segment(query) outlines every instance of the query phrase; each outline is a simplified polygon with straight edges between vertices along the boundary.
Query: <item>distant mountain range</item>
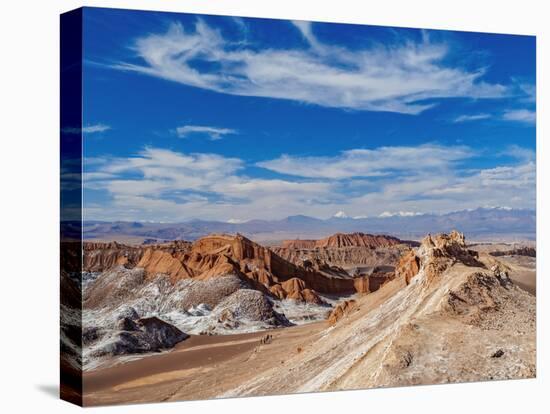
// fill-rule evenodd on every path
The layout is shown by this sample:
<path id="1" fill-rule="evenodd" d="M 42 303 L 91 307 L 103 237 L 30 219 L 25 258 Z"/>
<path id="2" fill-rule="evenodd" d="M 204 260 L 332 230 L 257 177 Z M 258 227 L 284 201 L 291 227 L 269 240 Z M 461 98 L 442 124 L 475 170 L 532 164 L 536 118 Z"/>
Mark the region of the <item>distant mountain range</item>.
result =
<path id="1" fill-rule="evenodd" d="M 303 215 L 290 216 L 280 220 L 252 220 L 241 223 L 231 223 L 216 221 L 195 220 L 181 223 L 169 223 L 84 221 L 83 226 L 83 239 L 110 240 L 121 240 L 130 239 L 154 242 L 166 240 L 193 240 L 211 233 L 240 233 L 255 240 L 268 241 L 301 238 L 320 238 L 339 232 L 360 232 L 392 235 L 404 239 L 418 239 L 429 233 L 448 232 L 454 228 L 462 232 L 470 239 L 487 240 L 534 240 L 536 233 L 536 215 L 534 210 L 528 210 L 497 208 L 478 208 L 478 209 L 458 211 L 440 215 L 430 214 L 407 216 L 398 215 L 386 217 L 350 218 L 346 217 L 332 217 L 328 219 L 319 219 Z M 62 229 L 64 237 L 70 237 L 77 234 L 79 222 L 63 222 Z"/>

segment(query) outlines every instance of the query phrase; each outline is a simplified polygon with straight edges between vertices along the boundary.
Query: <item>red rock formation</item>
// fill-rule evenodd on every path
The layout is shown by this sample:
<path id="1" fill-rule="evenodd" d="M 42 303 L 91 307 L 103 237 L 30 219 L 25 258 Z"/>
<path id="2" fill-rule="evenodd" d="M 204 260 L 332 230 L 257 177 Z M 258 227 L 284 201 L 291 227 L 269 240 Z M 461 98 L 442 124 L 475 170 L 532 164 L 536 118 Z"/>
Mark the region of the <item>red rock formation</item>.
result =
<path id="1" fill-rule="evenodd" d="M 130 246 L 114 242 L 105 243 L 85 242 L 83 245 L 83 271 L 96 272 L 105 270 L 117 265 L 125 265 L 131 267 L 135 266 L 140 259 L 144 249 L 138 247 Z"/>
<path id="2" fill-rule="evenodd" d="M 397 277 L 404 277 L 407 284 L 408 285 L 413 277 L 419 272 L 420 266 L 420 262 L 414 251 L 410 250 L 405 254 L 401 257 L 397 266 L 396 265 L 395 273 Z"/>
<path id="3" fill-rule="evenodd" d="M 227 273 L 233 265 L 233 272 L 237 272 L 269 289 L 272 294 L 277 297 L 317 302 L 321 300 L 314 292 L 337 294 L 362 293 L 369 292 L 368 276 L 357 278 L 349 278 L 330 277 L 319 272 L 314 269 L 310 270 L 286 261 L 271 250 L 253 242 L 241 235 L 211 235 L 195 241 L 191 250 L 190 258 L 186 260 L 187 266 L 195 272 L 196 277 L 202 278 L 213 277 Z M 204 257 L 221 257 L 228 265 L 224 267 L 215 266 L 209 260 L 206 265 Z M 304 292 L 305 288 L 310 290 Z"/>
<path id="4" fill-rule="evenodd" d="M 329 324 L 333 325 L 339 320 L 350 313 L 356 306 L 356 301 L 352 299 L 351 300 L 347 300 L 337 305 L 332 311 L 329 316 L 327 320 L 328 320 Z"/>
<path id="5" fill-rule="evenodd" d="M 170 279 L 173 283 L 179 280 L 193 277 L 194 275 L 193 271 L 182 262 L 167 252 L 160 250 L 155 250 L 152 248 L 148 248 L 145 252 L 135 267 L 144 268 L 149 278 L 154 276 L 159 273 L 165 274 L 169 275 Z"/>
<path id="6" fill-rule="evenodd" d="M 86 243 L 87 266 L 89 270 L 102 271 L 121 264 L 130 267 L 143 268 L 147 279 L 160 274 L 167 274 L 173 284 L 181 279 L 194 278 L 202 280 L 232 274 L 247 279 L 255 288 L 269 293 L 278 298 L 286 298 L 315 303 L 323 302 L 315 292 L 335 294 L 367 293 L 383 284 L 383 280 L 369 280 L 369 276 L 351 278 L 341 269 L 329 268 L 318 263 L 316 266 L 297 265 L 284 259 L 268 248 L 262 246 L 240 235 L 221 235 L 205 236 L 192 244 L 179 241 L 171 243 L 133 247 L 112 243 L 106 244 Z M 347 244 L 348 237 L 336 243 Z"/>
<path id="7" fill-rule="evenodd" d="M 315 247 L 332 247 L 336 248 L 347 247 L 367 247 L 372 248 L 387 247 L 402 244 L 403 242 L 397 238 L 385 235 L 374 235 L 357 232 L 348 234 L 341 233 L 337 233 L 324 239 L 319 240 L 315 243 Z"/>

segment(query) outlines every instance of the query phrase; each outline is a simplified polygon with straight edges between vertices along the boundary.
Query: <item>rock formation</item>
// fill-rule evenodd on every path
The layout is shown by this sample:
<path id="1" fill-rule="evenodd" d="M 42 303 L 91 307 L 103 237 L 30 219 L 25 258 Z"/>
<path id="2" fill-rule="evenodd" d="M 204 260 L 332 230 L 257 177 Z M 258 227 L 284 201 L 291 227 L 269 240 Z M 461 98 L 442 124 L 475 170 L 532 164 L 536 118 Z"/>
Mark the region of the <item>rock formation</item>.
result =
<path id="1" fill-rule="evenodd" d="M 136 353 L 155 352 L 164 349 L 171 348 L 178 343 L 188 338 L 189 336 L 174 326 L 156 317 L 150 317 L 140 318 L 137 313 L 133 308 L 129 308 L 127 312 L 119 317 L 114 324 L 111 329 L 92 328 L 88 327 L 83 333 L 84 341 L 89 345 L 88 349 L 87 356 L 95 357 L 109 355 L 135 354 Z"/>
<path id="2" fill-rule="evenodd" d="M 105 243 L 91 242 L 87 242 L 83 244 L 83 263 L 82 267 L 84 271 L 91 272 L 100 272 L 117 265 L 125 265 L 132 267 L 136 265 L 140 259 L 143 252 L 142 248 L 122 244 L 115 242 Z"/>
<path id="3" fill-rule="evenodd" d="M 410 242 L 405 242 L 393 237 L 382 235 L 373 235 L 361 233 L 346 234 L 338 233 L 324 239 L 318 240 L 287 240 L 282 242 L 281 247 L 273 247 L 272 250 L 278 255 L 291 263 L 329 275 L 340 276 L 353 272 L 354 268 L 359 269 L 359 273 L 376 267 L 385 266 L 392 267 L 396 265 L 402 253 L 416 243 Z"/>
<path id="4" fill-rule="evenodd" d="M 413 250 L 411 250 L 403 255 L 399 261 L 398 265 L 396 266 L 395 273 L 397 277 L 403 277 L 408 285 L 411 279 L 419 273 L 420 267 L 420 261 Z"/>
<path id="5" fill-rule="evenodd" d="M 357 302 L 353 300 L 346 300 L 336 306 L 330 314 L 327 320 L 328 320 L 329 324 L 334 325 L 338 321 L 351 312 L 356 306 Z"/>
<path id="6" fill-rule="evenodd" d="M 490 253 L 491 255 L 496 257 L 505 256 L 509 256 L 514 255 L 519 256 L 536 257 L 536 249 L 532 247 L 528 247 L 524 246 L 525 247 L 520 247 L 507 250 L 498 251 L 494 251 Z"/>
<path id="7" fill-rule="evenodd" d="M 168 347 L 181 337 L 180 332 L 219 334 L 234 331 L 243 332 L 292 325 L 282 312 L 290 310 L 297 323 L 313 318 L 325 318 L 330 306 L 323 300 L 322 293 L 332 298 L 336 295 L 374 292 L 396 277 L 391 266 L 372 267 L 368 274 L 351 274 L 342 268 L 324 262 L 320 256 L 300 261 L 288 261 L 272 250 L 239 235 L 216 234 L 201 238 L 193 243 L 178 241 L 168 243 L 131 246 L 115 243 L 85 243 L 82 289 L 84 329 L 82 336 L 86 350 L 85 366 L 89 368 L 92 361 L 99 356 L 146 352 Z M 367 254 L 388 258 L 386 251 L 396 256 L 405 247 L 397 239 L 355 233 L 349 236 L 340 234 L 325 239 L 315 252 L 343 252 L 353 259 L 355 254 Z M 348 313 L 352 302 L 337 307 L 332 317 L 335 321 Z M 302 309 L 303 314 L 296 314 L 296 309 Z M 278 311 L 273 309 L 276 301 Z M 387 264 L 384 258 L 381 264 Z M 129 306 L 133 311 L 126 311 Z"/>
<path id="8" fill-rule="evenodd" d="M 168 252 L 161 250 L 156 250 L 152 247 L 150 247 L 145 250 L 136 267 L 144 269 L 147 274 L 152 277 L 159 273 L 168 275 L 173 283 L 181 279 L 191 278 L 193 275 L 193 271 L 186 266 L 186 264 L 179 259 Z"/>
<path id="9" fill-rule="evenodd" d="M 495 259 L 487 254 L 480 255 L 468 249 L 462 234 L 454 232 L 448 234 L 426 237 L 418 249 L 406 255 L 398 277 L 372 294 L 357 298 L 355 304 L 343 303 L 333 311 L 330 320 L 333 324 L 287 360 L 283 367 L 275 367 L 225 392 L 222 396 L 251 395 L 395 386 L 534 377 L 536 372 L 535 297 L 513 284 L 506 270 L 495 265 Z"/>
<path id="10" fill-rule="evenodd" d="M 218 326 L 231 329 L 237 328 L 244 321 L 258 322 L 273 327 L 290 326 L 292 325 L 285 316 L 273 310 L 273 306 L 264 294 L 255 290 L 247 289 L 241 289 L 226 297 L 220 302 L 213 311 L 212 318 L 216 322 L 206 331 L 209 333 L 215 333 Z"/>
<path id="11" fill-rule="evenodd" d="M 371 277 L 371 284 L 367 275 L 352 277 L 343 269 L 327 264 L 320 257 L 309 260 L 287 260 L 272 250 L 255 243 L 241 235 L 225 235 L 221 234 L 204 237 L 193 243 L 179 242 L 134 247 L 113 243 L 85 243 L 84 260 L 85 270 L 90 272 L 105 271 L 117 266 L 144 270 L 144 276 L 148 281 L 160 275 L 167 275 L 172 285 L 183 279 L 205 280 L 230 274 L 249 281 L 253 287 L 280 299 L 291 299 L 319 304 L 323 302 L 316 292 L 331 294 L 367 293 L 378 288 L 387 279 L 392 275 L 381 272 Z M 358 233 L 354 233 L 350 235 L 338 234 L 319 241 L 324 246 L 348 246 L 358 244 L 354 248 L 368 250 L 370 255 L 377 255 L 377 246 L 394 246 L 401 242 L 397 239 L 385 236 L 375 236 Z M 336 251 L 350 247 L 335 247 Z M 300 279 L 299 290 L 295 281 Z M 322 251 L 334 247 L 321 247 Z M 386 259 L 375 262 L 383 262 L 387 264 Z M 396 249 L 392 254 L 398 254 Z"/>
<path id="12" fill-rule="evenodd" d="M 374 249 L 381 247 L 386 247 L 395 246 L 403 243 L 402 241 L 394 237 L 383 235 L 374 235 L 357 232 L 358 233 L 351 233 L 347 234 L 343 233 L 337 233 L 324 239 L 316 241 L 315 246 L 320 248 L 327 247 L 333 248 L 350 247 L 366 247 Z"/>

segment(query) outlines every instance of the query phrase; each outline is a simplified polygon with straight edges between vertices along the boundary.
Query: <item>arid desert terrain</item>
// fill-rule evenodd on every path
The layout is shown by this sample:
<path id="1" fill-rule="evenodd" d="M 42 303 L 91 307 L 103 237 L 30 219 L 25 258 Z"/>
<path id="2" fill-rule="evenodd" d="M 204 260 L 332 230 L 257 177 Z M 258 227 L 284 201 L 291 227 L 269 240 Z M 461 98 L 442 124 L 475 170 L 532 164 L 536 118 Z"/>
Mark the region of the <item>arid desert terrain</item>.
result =
<path id="1" fill-rule="evenodd" d="M 467 243 L 463 235 L 454 231 L 448 234 L 428 235 L 419 242 L 362 233 L 339 233 L 322 239 L 285 240 L 266 247 L 238 234 L 211 234 L 192 242 L 182 241 L 138 245 L 92 242 L 84 243 L 82 290 L 82 359 L 78 356 L 78 339 L 71 328 L 79 320 L 66 318 L 62 326 L 68 365 L 83 366 L 84 404 L 89 406 L 111 404 L 261 395 L 501 379 L 530 378 L 536 376 L 535 305 L 535 248 L 527 243 Z M 68 288 L 76 281 L 68 274 L 63 274 L 63 284 Z"/>

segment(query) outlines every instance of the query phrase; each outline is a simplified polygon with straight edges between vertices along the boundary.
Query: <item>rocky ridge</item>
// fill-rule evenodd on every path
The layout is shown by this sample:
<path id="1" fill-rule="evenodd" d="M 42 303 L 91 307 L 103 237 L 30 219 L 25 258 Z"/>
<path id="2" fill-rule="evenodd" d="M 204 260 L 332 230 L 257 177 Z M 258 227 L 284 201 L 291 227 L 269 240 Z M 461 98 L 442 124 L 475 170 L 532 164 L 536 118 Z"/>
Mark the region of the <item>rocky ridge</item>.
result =
<path id="1" fill-rule="evenodd" d="M 117 243 L 104 245 L 86 243 L 84 265 L 86 271 L 102 271 L 117 266 L 144 269 L 145 277 L 149 280 L 160 274 L 167 275 L 173 284 L 184 279 L 204 280 L 222 275 L 233 274 L 250 282 L 254 288 L 280 299 L 287 298 L 317 303 L 322 301 L 316 292 L 334 294 L 367 293 L 371 291 L 368 276 L 351 277 L 344 269 L 326 264 L 322 258 L 299 260 L 291 255 L 290 260 L 279 256 L 280 251 L 264 247 L 240 235 L 211 235 L 190 243 L 168 244 L 134 247 L 122 245 Z M 334 236 L 337 244 L 345 244 L 350 240 L 371 240 L 370 235 L 351 234 L 351 239 L 338 235 Z M 394 244 L 396 239 L 372 236 L 374 241 L 380 245 L 387 239 L 387 243 Z M 377 262 L 387 262 L 387 256 L 382 255 Z M 373 286 L 378 287 L 381 283 L 374 281 Z M 289 283 L 292 278 L 302 281 Z M 378 278 L 382 277 L 384 272 L 378 272 Z M 376 254 L 376 249 L 372 247 L 372 254 Z"/>
<path id="2" fill-rule="evenodd" d="M 274 367 L 258 376 L 226 392 L 223 396 L 301 392 L 487 380 L 494 379 L 528 378 L 535 377 L 535 297 L 512 283 L 508 270 L 489 254 L 478 254 L 467 247 L 463 235 L 457 232 L 426 237 L 418 248 L 409 253 L 397 270 L 398 276 L 375 293 L 358 298 L 355 303 L 344 303 L 333 312 L 329 326 L 298 353 L 294 353 L 285 363 L 284 367 Z"/>

